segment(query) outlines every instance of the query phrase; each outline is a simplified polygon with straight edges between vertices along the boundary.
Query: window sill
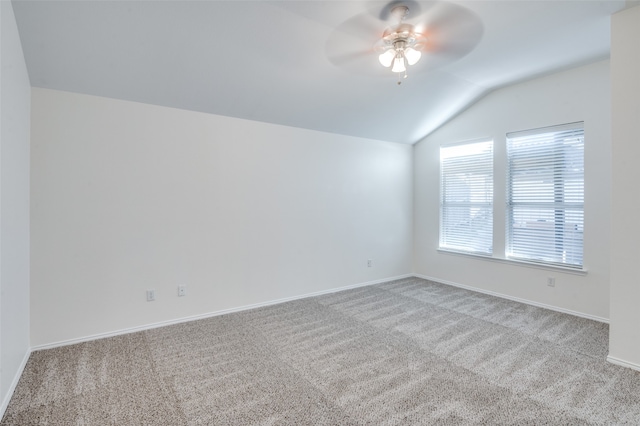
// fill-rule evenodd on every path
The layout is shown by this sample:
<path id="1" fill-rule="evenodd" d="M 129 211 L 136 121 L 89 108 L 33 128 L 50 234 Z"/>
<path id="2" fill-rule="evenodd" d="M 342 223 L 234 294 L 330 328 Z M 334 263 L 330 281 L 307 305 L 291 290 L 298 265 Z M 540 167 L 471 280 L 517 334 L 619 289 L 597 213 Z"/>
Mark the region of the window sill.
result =
<path id="1" fill-rule="evenodd" d="M 438 248 L 438 253 L 442 254 L 466 257 L 482 260 L 487 260 L 493 262 L 525 267 L 529 268 L 556 271 L 582 276 L 587 275 L 588 271 L 585 269 L 578 269 L 548 264 L 537 263 L 518 260 L 494 257 L 490 255 L 478 254 L 449 250 Z"/>

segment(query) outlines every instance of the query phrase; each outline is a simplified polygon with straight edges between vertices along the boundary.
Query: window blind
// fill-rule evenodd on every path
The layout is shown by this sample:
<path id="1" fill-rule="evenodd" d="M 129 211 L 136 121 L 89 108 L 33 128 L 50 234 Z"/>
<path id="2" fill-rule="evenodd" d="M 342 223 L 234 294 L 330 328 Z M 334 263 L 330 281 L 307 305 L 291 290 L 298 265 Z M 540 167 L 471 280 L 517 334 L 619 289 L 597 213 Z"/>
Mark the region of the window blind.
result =
<path id="1" fill-rule="evenodd" d="M 511 258 L 578 268 L 583 267 L 584 198 L 584 132 L 583 123 L 570 124 L 507 134 L 508 175 L 507 182 L 507 257 Z"/>
<path id="2" fill-rule="evenodd" d="M 441 173 L 440 234 L 440 248 L 457 251 L 470 252 L 478 254 L 492 254 L 493 224 L 493 141 L 482 141 L 449 146 L 440 147 Z"/>

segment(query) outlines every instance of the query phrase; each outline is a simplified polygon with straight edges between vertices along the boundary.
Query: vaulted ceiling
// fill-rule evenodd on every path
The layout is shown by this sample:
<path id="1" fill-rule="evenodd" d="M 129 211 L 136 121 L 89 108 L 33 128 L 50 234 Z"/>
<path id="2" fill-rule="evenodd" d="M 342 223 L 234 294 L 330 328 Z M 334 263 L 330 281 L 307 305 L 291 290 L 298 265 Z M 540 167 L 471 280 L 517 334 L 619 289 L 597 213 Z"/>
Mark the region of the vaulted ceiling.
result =
<path id="1" fill-rule="evenodd" d="M 624 8 L 625 1 L 510 1 L 408 2 L 425 16 L 441 7 L 454 12 L 448 19 L 474 38 L 466 50 L 439 61 L 427 53 L 399 86 L 396 75 L 381 66 L 372 47 L 387 25 L 378 19 L 388 3 L 372 1 L 171 1 L 48 1 L 14 0 L 13 4 L 31 82 L 34 87 L 57 89 L 381 140 L 413 144 L 495 88 L 553 71 L 608 57 L 610 15 Z M 341 62 L 335 58 L 355 47 L 362 48 L 353 62 Z M 438 25 L 446 29 L 446 18 Z M 456 23 L 461 15 L 467 20 Z"/>

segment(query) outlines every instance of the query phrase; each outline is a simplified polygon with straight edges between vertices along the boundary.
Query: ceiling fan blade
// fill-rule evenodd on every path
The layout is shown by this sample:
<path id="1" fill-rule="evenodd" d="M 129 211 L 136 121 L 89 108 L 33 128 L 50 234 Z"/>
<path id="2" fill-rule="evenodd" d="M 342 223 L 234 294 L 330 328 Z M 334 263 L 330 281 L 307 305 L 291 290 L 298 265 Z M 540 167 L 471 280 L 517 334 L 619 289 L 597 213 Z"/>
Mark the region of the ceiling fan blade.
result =
<path id="1" fill-rule="evenodd" d="M 357 52 L 334 55 L 329 58 L 331 62 L 338 66 L 346 66 L 350 63 L 356 61 L 360 61 L 370 56 L 373 53 L 368 51 L 366 52 Z"/>
<path id="2" fill-rule="evenodd" d="M 389 24 L 376 18 L 366 13 L 362 13 L 351 18 L 335 27 L 335 31 L 343 34 L 347 36 L 352 36 L 364 40 L 369 40 L 373 44 L 382 34 Z"/>
<path id="3" fill-rule="evenodd" d="M 432 58 L 442 61 L 452 62 L 463 57 L 474 49 L 482 38 L 484 31 L 483 24 L 477 15 L 468 9 L 452 3 L 434 2 L 426 9 L 422 15 L 416 18 L 414 24 L 427 38 L 427 42 L 422 51 Z"/>
<path id="4" fill-rule="evenodd" d="M 367 13 L 363 13 L 355 16 L 339 25 L 335 29 L 330 35 L 325 45 L 325 51 L 327 59 L 333 64 L 350 72 L 368 74 L 377 72 L 376 68 L 380 66 L 377 60 L 377 56 L 374 51 L 374 46 L 376 42 L 382 35 L 386 27 L 385 23 Z"/>

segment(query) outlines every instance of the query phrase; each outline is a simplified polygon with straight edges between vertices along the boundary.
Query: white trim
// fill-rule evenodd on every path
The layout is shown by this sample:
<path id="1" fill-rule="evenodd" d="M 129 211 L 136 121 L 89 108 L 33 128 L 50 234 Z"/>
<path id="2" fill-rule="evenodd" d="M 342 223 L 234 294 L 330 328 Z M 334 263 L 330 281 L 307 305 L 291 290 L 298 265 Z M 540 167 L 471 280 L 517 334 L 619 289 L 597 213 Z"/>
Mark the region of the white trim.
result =
<path id="1" fill-rule="evenodd" d="M 632 369 L 638 371 L 640 371 L 640 364 L 638 364 L 622 360 L 618 358 L 608 355 L 606 359 L 609 362 L 616 365 Z"/>
<path id="2" fill-rule="evenodd" d="M 584 276 L 588 274 L 588 270 L 583 267 L 582 269 L 574 268 L 548 263 L 540 263 L 516 259 L 510 258 L 502 258 L 496 257 L 490 254 L 485 254 L 459 251 L 443 248 L 438 248 L 437 251 L 441 254 L 463 256 L 478 259 L 486 260 L 500 263 L 537 269 L 549 270 Z"/>
<path id="3" fill-rule="evenodd" d="M 507 295 L 471 286 L 461 284 L 450 281 L 440 279 L 419 274 L 414 274 L 415 277 L 426 279 L 432 281 L 465 289 L 481 293 L 530 305 L 563 313 L 596 321 L 609 324 L 609 319 L 593 315 L 558 307 Z"/>
<path id="4" fill-rule="evenodd" d="M 507 138 L 517 138 L 541 134 L 570 131 L 578 129 L 583 130 L 584 128 L 584 121 L 579 121 L 577 122 L 568 123 L 557 125 L 547 126 L 539 128 L 523 130 L 519 131 L 507 132 L 506 135 Z"/>
<path id="5" fill-rule="evenodd" d="M 494 142 L 494 138 L 492 137 L 485 137 L 483 138 L 477 138 L 466 140 L 457 141 L 449 142 L 444 142 L 440 144 L 440 147 L 443 148 L 454 147 L 454 146 L 486 142 Z"/>
<path id="6" fill-rule="evenodd" d="M 0 420 L 4 417 L 5 412 L 7 408 L 19 381 L 23 373 L 27 363 L 32 351 L 31 349 L 28 349 L 24 356 L 22 361 L 10 385 L 0 408 Z"/>
<path id="7" fill-rule="evenodd" d="M 192 321 L 213 317 L 221 315 L 253 309 L 282 303 L 326 294 L 373 285 L 400 279 L 414 277 L 414 274 L 408 274 L 355 284 L 301 295 L 247 305 L 196 315 L 133 327 L 118 330 L 104 333 L 39 345 L 31 347 L 31 351 L 36 351 L 64 346 L 132 333 Z"/>

